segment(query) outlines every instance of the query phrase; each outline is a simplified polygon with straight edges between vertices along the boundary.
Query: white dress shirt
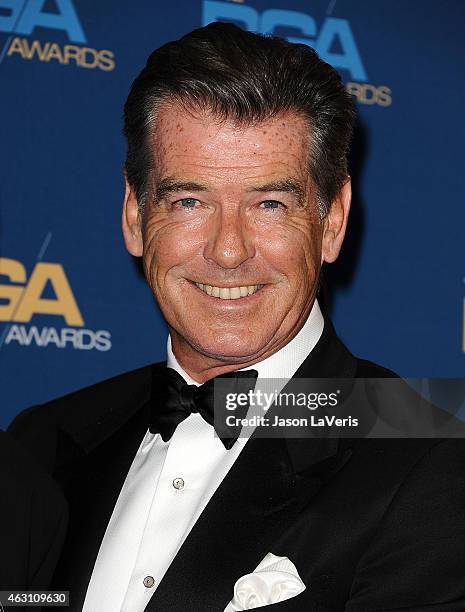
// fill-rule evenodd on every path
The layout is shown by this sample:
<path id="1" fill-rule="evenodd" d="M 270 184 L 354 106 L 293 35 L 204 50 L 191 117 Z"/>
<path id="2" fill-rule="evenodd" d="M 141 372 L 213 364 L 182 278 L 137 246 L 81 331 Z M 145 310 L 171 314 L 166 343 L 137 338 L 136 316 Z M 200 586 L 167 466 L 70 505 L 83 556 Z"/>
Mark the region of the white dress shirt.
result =
<path id="1" fill-rule="evenodd" d="M 117 501 L 100 547 L 86 595 L 83 612 L 143 612 L 171 563 L 200 515 L 245 446 L 247 438 L 239 438 L 230 450 L 226 450 L 219 438 L 215 436 L 213 428 L 197 413 L 193 413 L 179 424 L 170 440 L 165 443 L 159 434 L 146 433 L 130 468 Z M 291 378 L 319 340 L 325 323 L 316 300 L 309 317 L 297 335 L 286 345 L 274 354 L 249 368 L 257 370 L 258 374 L 255 390 L 260 386 L 261 379 L 286 379 Z M 200 385 L 181 368 L 173 353 L 169 336 L 167 348 L 167 365 L 175 370 L 190 384 Z"/>

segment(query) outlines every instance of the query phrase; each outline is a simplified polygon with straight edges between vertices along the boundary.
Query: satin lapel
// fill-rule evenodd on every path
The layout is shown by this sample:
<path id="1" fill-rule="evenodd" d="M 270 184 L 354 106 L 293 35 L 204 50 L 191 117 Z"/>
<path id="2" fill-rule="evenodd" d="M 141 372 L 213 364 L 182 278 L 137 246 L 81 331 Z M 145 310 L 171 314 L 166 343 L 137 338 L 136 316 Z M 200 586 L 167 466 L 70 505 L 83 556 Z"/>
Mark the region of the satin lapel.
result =
<path id="1" fill-rule="evenodd" d="M 283 440 L 251 439 L 209 503 L 181 548 L 147 607 L 146 611 L 167 610 L 173 612 L 189 610 L 222 610 L 231 599 L 235 580 L 245 573 L 252 572 L 266 553 L 272 549 L 273 542 L 283 528 L 319 488 L 319 478 L 306 479 L 305 486 L 303 480 L 295 475 Z"/>
<path id="2" fill-rule="evenodd" d="M 312 351 L 304 361 L 295 374 L 294 378 L 351 378 L 355 376 L 357 364 L 357 360 L 348 350 L 338 337 L 330 320 L 325 316 L 324 329 L 322 335 Z"/>
<path id="3" fill-rule="evenodd" d="M 266 554 L 273 551 L 273 544 L 323 486 L 350 459 L 350 451 L 336 439 L 278 439 L 252 438 L 248 443 L 212 498 L 187 538 L 148 605 L 145 611 L 169 610 L 173 612 L 189 610 L 222 610 L 232 598 L 235 581 L 244 574 L 252 572 Z M 296 373 L 300 377 L 350 377 L 354 375 L 356 361 L 338 339 L 330 323 L 326 322 L 325 329 L 318 344 Z"/>
<path id="4" fill-rule="evenodd" d="M 321 378 L 351 379 L 356 376 L 357 366 L 357 360 L 339 339 L 330 320 L 325 316 L 324 330 L 319 341 L 292 378 Z M 319 466 L 323 480 L 327 479 L 337 472 L 350 456 L 350 441 L 341 442 L 336 438 L 326 439 L 314 438 L 286 439 L 288 452 L 294 468 L 297 473 L 305 473 L 309 468 L 315 473 Z"/>
<path id="5" fill-rule="evenodd" d="M 61 484 L 69 505 L 70 519 L 70 527 L 52 584 L 54 589 L 65 589 L 70 591 L 71 610 L 81 610 L 97 554 L 114 507 L 128 471 L 148 426 L 148 406 L 141 407 L 107 439 L 86 453 L 76 453 L 75 458 L 66 462 L 56 474 L 56 478 Z M 65 442 L 68 452 L 73 443 L 68 437 Z"/>

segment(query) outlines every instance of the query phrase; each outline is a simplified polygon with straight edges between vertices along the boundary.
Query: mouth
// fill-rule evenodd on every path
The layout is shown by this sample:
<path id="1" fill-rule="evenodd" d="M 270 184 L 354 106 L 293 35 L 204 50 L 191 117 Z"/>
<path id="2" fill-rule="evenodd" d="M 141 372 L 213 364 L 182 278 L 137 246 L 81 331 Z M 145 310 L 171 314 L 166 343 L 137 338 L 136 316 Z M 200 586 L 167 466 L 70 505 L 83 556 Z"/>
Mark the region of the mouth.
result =
<path id="1" fill-rule="evenodd" d="M 194 282 L 195 286 L 207 295 L 224 300 L 235 300 L 253 295 L 259 291 L 264 285 L 262 284 L 231 287 L 224 287 L 214 286 L 202 283 Z"/>

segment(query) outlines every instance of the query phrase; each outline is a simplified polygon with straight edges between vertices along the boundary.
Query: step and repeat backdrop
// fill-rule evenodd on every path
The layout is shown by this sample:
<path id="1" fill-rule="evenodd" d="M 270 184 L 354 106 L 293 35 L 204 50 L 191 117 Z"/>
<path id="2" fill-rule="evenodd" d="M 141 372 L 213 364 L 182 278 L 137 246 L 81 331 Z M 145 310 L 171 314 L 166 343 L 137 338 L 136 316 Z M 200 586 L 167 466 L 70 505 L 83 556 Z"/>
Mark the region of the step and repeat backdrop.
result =
<path id="1" fill-rule="evenodd" d="M 171 2 L 147 0 L 0 0 L 1 172 L 0 199 L 0 427 L 5 427 L 19 410 L 166 357 L 167 330 L 137 263 L 125 250 L 120 229 L 125 144 L 122 134 L 122 108 L 131 83 L 154 48 L 210 21 L 231 21 L 251 31 L 276 34 L 314 47 L 323 58 L 338 69 L 357 104 L 359 117 L 351 164 L 354 186 L 354 203 L 347 241 L 339 261 L 325 273 L 325 301 L 340 335 L 355 354 L 376 361 L 408 377 L 463 377 L 465 373 L 465 221 L 464 186 L 465 2 L 461 0 L 379 0 L 370 3 L 359 0 L 178 0 Z"/>

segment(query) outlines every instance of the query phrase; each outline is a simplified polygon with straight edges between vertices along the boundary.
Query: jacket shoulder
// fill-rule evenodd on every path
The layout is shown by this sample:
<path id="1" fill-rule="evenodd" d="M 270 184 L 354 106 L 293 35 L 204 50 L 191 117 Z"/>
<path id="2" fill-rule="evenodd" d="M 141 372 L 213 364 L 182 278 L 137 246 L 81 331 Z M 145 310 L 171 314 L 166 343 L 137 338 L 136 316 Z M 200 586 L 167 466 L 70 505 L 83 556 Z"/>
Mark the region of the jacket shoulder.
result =
<path id="1" fill-rule="evenodd" d="M 19 413 L 8 427 L 8 431 L 45 465 L 49 468 L 54 463 L 60 432 L 72 438 L 79 444 L 82 440 L 86 440 L 87 432 L 99 430 L 112 423 L 119 423 L 134 412 L 143 403 L 148 400 L 151 388 L 152 366 L 148 365 L 110 378 L 39 405 L 32 406 Z"/>
<path id="2" fill-rule="evenodd" d="M 391 370 L 373 362 L 363 359 L 357 358 L 356 373 L 355 378 L 399 378 L 399 375 Z"/>

